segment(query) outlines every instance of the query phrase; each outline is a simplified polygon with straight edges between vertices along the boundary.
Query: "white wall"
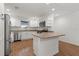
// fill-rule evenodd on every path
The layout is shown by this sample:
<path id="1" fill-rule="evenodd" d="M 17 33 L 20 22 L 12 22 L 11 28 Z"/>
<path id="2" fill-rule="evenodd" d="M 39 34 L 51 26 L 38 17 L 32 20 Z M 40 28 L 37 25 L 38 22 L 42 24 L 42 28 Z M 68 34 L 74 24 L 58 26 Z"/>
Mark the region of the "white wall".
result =
<path id="1" fill-rule="evenodd" d="M 4 54 L 4 20 L 0 19 L 0 56 L 3 56 Z M 4 4 L 0 3 L 0 13 L 1 15 L 4 11 Z"/>
<path id="2" fill-rule="evenodd" d="M 67 42 L 74 44 L 79 45 L 79 12 L 75 12 L 77 13 L 73 13 L 68 15 L 62 16 L 54 20 L 55 24 L 54 22 L 54 31 L 59 32 L 65 34 L 64 39 L 61 40 Z M 52 30 L 53 30 L 53 29 L 52 28 Z"/>

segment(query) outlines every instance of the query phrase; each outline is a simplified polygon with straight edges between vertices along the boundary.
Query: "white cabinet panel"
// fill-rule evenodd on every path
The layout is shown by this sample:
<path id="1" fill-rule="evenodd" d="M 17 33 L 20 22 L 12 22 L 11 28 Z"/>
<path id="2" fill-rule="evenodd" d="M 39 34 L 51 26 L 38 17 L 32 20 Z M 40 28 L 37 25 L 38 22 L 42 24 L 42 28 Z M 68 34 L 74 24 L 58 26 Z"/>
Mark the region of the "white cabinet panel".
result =
<path id="1" fill-rule="evenodd" d="M 34 32 L 28 31 L 27 32 L 23 32 L 19 33 L 21 34 L 21 40 L 25 40 L 32 39 L 33 38 L 32 33 Z"/>
<path id="2" fill-rule="evenodd" d="M 30 27 L 38 27 L 39 25 L 39 18 L 37 17 L 31 17 L 30 20 Z"/>
<path id="3" fill-rule="evenodd" d="M 52 56 L 59 52 L 59 46 L 58 43 L 59 45 L 58 41 L 59 43 L 58 37 L 56 38 L 51 38 L 43 39 L 36 36 L 33 36 L 33 46 L 34 54 L 38 56 Z"/>
<path id="4" fill-rule="evenodd" d="M 49 15 L 46 21 L 46 26 L 53 26 L 54 22 L 54 16 L 53 15 Z"/>
<path id="5" fill-rule="evenodd" d="M 46 20 L 46 26 L 52 26 L 53 24 L 53 19 L 49 19 L 51 20 Z"/>

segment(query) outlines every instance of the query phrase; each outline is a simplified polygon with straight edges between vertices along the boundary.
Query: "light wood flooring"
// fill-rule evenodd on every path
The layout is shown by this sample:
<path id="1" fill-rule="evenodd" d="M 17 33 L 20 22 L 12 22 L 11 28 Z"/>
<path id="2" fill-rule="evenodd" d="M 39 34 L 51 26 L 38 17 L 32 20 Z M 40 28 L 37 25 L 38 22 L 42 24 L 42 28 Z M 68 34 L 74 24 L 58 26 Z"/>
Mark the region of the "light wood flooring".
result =
<path id="1" fill-rule="evenodd" d="M 31 38 L 30 40 L 26 40 L 14 42 L 11 44 L 11 55 L 13 56 L 17 56 L 19 53 L 20 52 L 24 49 L 29 48 L 30 48 L 29 52 L 27 52 L 27 54 L 31 53 L 30 54 L 29 56 L 33 55 L 33 51 L 32 46 L 33 48 L 32 44 L 33 46 L 32 42 L 33 44 L 32 40 L 33 41 Z"/>
<path id="2" fill-rule="evenodd" d="M 22 55 L 22 56 L 34 56 L 34 54 L 33 54 L 33 40 L 31 39 L 29 40 L 18 41 L 18 42 L 15 42 L 11 44 L 11 54 L 10 55 L 12 55 L 12 56 L 21 56 Z M 65 42 L 61 42 L 61 41 L 59 42 L 59 53 L 54 56 L 79 56 L 79 46 L 76 46 Z M 27 48 L 29 48 L 29 50 L 28 51 L 23 51 L 23 52 L 21 52 L 24 49 L 27 50 Z M 20 53 L 20 55 L 18 55 Z M 25 54 L 23 55 L 23 54 Z M 21 52 L 21 53 L 20 52 Z"/>

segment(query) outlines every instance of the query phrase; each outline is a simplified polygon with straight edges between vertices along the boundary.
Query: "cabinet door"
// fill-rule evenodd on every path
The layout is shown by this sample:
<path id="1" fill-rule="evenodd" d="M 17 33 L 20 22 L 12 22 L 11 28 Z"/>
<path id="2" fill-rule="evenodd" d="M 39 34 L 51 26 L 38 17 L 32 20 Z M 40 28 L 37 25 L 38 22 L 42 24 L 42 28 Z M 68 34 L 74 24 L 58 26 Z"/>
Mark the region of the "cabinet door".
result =
<path id="1" fill-rule="evenodd" d="M 40 44 L 40 38 L 39 38 L 35 36 L 33 36 L 33 46 L 34 54 L 38 56 L 39 56 L 40 50 L 39 52 Z"/>
<path id="2" fill-rule="evenodd" d="M 19 33 L 21 34 L 21 40 L 27 40 L 32 38 L 32 32 L 26 31 L 28 32 L 23 32 Z"/>
<path id="3" fill-rule="evenodd" d="M 46 26 L 52 26 L 53 25 L 53 21 L 51 20 L 47 20 L 46 22 Z"/>
<path id="4" fill-rule="evenodd" d="M 46 26 L 53 26 L 54 22 L 54 16 L 53 15 L 49 15 L 46 21 Z"/>
<path id="5" fill-rule="evenodd" d="M 35 17 L 34 17 L 30 19 L 30 27 L 38 27 L 39 25 L 39 18 Z"/>

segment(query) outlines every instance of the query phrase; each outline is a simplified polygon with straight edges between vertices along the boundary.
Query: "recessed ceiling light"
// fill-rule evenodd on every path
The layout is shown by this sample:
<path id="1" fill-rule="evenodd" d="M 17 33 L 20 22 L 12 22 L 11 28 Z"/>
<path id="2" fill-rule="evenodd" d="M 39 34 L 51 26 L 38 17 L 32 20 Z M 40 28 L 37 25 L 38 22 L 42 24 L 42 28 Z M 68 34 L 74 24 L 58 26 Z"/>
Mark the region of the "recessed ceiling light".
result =
<path id="1" fill-rule="evenodd" d="M 8 11 L 10 11 L 10 9 L 5 9 Z"/>
<path id="2" fill-rule="evenodd" d="M 46 3 L 46 5 L 49 5 L 51 3 Z"/>
<path id="3" fill-rule="evenodd" d="M 57 9 L 53 8 L 52 7 L 52 11 L 55 11 Z"/>

